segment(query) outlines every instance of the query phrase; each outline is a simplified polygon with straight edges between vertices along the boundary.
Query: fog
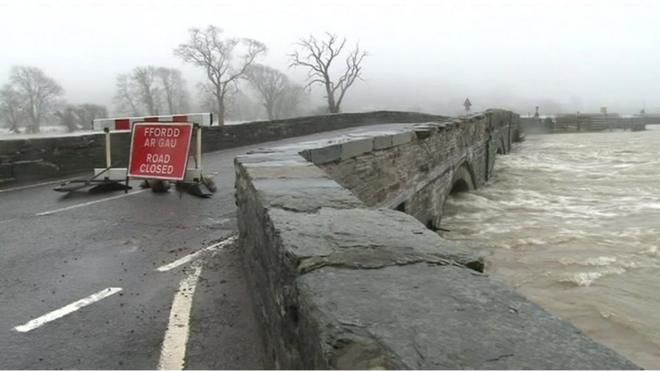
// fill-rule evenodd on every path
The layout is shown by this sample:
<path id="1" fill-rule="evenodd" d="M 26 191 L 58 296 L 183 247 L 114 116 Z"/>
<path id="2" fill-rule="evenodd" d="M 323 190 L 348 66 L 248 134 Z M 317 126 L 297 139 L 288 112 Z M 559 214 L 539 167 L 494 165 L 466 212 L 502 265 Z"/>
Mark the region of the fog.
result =
<path id="1" fill-rule="evenodd" d="M 202 71 L 174 56 L 173 49 L 188 39 L 187 29 L 212 24 L 222 28 L 227 36 L 249 37 L 267 44 L 268 54 L 258 61 L 279 69 L 299 83 L 304 84 L 305 70 L 288 68 L 290 54 L 299 38 L 328 31 L 348 38 L 350 44 L 357 42 L 371 54 L 364 62 L 364 81 L 356 83 L 348 93 L 342 108 L 346 111 L 373 109 L 409 109 L 451 114 L 461 112 L 464 98 L 469 96 L 475 111 L 491 107 L 512 108 L 525 115 L 539 105 L 542 111 L 597 112 L 601 106 L 608 106 L 610 112 L 635 113 L 645 107 L 647 112 L 660 112 L 660 63 L 658 15 L 660 11 L 659 1 L 354 1 L 107 1 L 63 0 L 55 1 L 1 0 L 0 5 L 0 86 L 6 82 L 11 65 L 35 65 L 62 84 L 67 100 L 73 103 L 91 102 L 107 105 L 111 111 L 116 76 L 142 64 L 180 68 L 194 96 L 194 83 L 204 80 Z M 322 94 L 318 87 L 313 89 L 312 105 L 323 106 Z"/>

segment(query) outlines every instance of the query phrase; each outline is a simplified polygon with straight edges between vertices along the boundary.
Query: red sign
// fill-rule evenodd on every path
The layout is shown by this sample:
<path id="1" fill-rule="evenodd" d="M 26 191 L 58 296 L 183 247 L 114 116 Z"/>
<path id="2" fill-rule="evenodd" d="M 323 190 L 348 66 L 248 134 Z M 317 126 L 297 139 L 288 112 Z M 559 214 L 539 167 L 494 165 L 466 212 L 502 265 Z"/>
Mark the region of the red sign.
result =
<path id="1" fill-rule="evenodd" d="M 184 179 L 186 171 L 193 126 L 191 123 L 137 123 L 133 125 L 128 177 L 180 181 Z"/>

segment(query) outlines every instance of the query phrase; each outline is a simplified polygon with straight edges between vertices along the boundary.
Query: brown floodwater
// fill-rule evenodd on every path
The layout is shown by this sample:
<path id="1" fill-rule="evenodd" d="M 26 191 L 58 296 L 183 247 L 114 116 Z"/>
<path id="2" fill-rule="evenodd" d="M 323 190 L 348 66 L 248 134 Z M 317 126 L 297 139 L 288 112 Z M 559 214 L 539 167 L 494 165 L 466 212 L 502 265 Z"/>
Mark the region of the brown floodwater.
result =
<path id="1" fill-rule="evenodd" d="M 494 277 L 507 283 L 551 313 L 570 322 L 597 341 L 612 348 L 644 368 L 660 369 L 660 128 L 652 126 L 645 132 L 609 132 L 529 136 L 525 142 L 515 146 L 511 154 L 497 156 L 495 177 L 489 184 L 473 192 L 453 195 L 446 203 L 442 226 L 450 231 L 441 233 L 445 238 L 464 241 L 480 251 L 486 257 L 486 271 Z"/>

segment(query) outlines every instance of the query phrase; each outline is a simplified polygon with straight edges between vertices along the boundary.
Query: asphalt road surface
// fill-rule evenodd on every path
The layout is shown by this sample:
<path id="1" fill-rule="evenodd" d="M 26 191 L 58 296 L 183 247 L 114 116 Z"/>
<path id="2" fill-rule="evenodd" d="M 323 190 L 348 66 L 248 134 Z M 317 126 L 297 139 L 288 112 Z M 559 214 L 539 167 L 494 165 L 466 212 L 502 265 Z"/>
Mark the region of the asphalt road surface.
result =
<path id="1" fill-rule="evenodd" d="M 235 156 L 256 148 L 331 137 L 350 132 L 371 130 L 387 127 L 380 126 L 336 131 L 210 153 L 204 156 L 205 173 L 213 175 L 220 190 L 210 199 L 201 199 L 172 190 L 164 195 L 142 190 L 133 182 L 134 189 L 128 193 L 118 192 L 99 194 L 76 192 L 67 197 L 51 190 L 55 184 L 35 183 L 0 189 L 0 369 L 151 369 L 164 368 L 213 369 L 262 368 L 264 353 L 236 246 L 233 242 L 237 227 L 235 213 L 233 160 Z"/>

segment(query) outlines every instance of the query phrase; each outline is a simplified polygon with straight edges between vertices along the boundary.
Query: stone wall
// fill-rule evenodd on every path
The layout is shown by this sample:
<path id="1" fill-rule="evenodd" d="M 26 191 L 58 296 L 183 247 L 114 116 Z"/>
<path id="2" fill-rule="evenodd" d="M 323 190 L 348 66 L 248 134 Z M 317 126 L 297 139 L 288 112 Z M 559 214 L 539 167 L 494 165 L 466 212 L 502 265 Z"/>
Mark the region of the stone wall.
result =
<path id="1" fill-rule="evenodd" d="M 65 176 L 90 171 L 95 167 L 104 167 L 104 133 L 9 140 L 0 140 L 0 184 L 16 181 L 25 181 Z M 237 125 L 205 128 L 203 135 L 203 148 L 206 152 L 321 132 L 375 123 L 410 122 L 420 122 L 446 118 L 442 116 L 410 112 L 386 111 L 340 114 L 296 118 L 283 120 L 254 122 Z M 130 148 L 130 133 L 112 134 L 113 167 L 126 167 Z"/>
<path id="2" fill-rule="evenodd" d="M 492 164 L 483 157 L 492 149 L 479 151 L 468 139 L 479 141 L 483 145 L 502 136 L 503 128 L 498 122 L 513 123 L 516 117 L 509 113 L 494 111 L 464 120 L 401 126 L 384 132 L 349 135 L 330 142 L 309 142 L 258 151 L 235 159 L 240 250 L 264 337 L 270 368 L 303 369 L 351 368 L 450 369 L 626 369 L 637 367 L 612 351 L 594 342 L 570 324 L 552 316 L 501 283 L 484 275 L 482 259 L 460 244 L 445 240 L 429 229 L 415 217 L 388 207 L 409 184 L 404 178 L 411 174 L 407 168 L 400 176 L 381 172 L 380 177 L 399 177 L 398 187 L 373 184 L 383 192 L 351 191 L 339 184 L 328 170 L 341 163 L 352 163 L 351 168 L 362 172 L 364 181 L 378 180 L 378 170 L 370 173 L 367 156 L 382 172 L 389 162 L 414 161 L 408 150 L 427 159 L 412 166 L 412 178 L 426 180 L 434 169 L 446 167 L 456 175 L 454 150 L 478 153 L 485 168 L 474 169 L 478 185 L 482 185 Z M 427 153 L 423 148 L 449 152 L 445 154 Z M 450 165 L 439 164 L 436 159 L 446 158 Z M 494 125 L 501 129 L 488 131 Z"/>

